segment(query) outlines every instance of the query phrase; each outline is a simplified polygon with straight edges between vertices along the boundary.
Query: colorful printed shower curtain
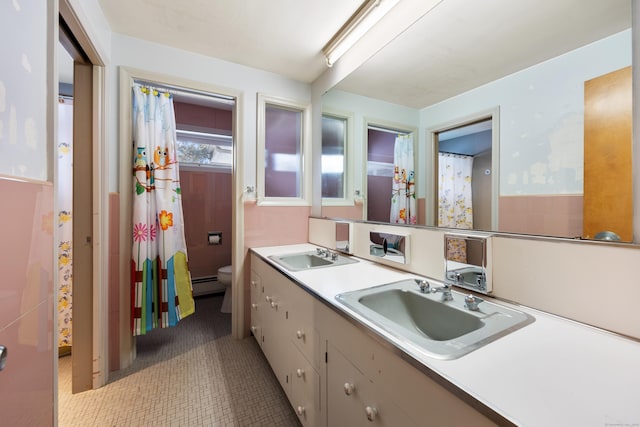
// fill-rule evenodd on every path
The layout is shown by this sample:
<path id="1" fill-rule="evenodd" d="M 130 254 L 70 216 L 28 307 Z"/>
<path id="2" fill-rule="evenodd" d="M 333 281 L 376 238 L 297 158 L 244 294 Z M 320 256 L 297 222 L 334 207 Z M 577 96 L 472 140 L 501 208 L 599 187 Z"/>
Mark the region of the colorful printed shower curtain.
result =
<path id="1" fill-rule="evenodd" d="M 438 182 L 439 186 L 438 191 L 438 226 L 463 229 L 473 229 L 472 190 L 472 177 L 473 157 L 446 153 L 439 153 L 438 169 L 439 173 Z M 465 263 L 467 259 L 466 252 L 466 244 L 464 240 L 449 240 L 447 251 L 447 259 Z"/>
<path id="2" fill-rule="evenodd" d="M 195 312 L 190 274 L 188 269 L 178 168 L 175 146 L 176 136 L 173 100 L 170 94 L 147 88 L 136 84 L 133 88 L 133 204 L 133 242 L 131 268 L 132 300 L 131 326 L 134 335 L 142 335 L 154 328 L 175 326 L 181 319 Z"/>
<path id="3" fill-rule="evenodd" d="M 73 171 L 72 167 L 73 159 L 72 147 L 73 143 L 73 100 L 66 98 L 60 98 L 58 106 L 58 155 L 57 159 L 58 174 L 56 182 L 58 213 L 58 231 L 57 235 L 58 259 L 58 348 L 72 347 L 72 280 L 73 255 L 72 248 L 73 228 L 72 217 L 73 195 Z"/>
<path id="4" fill-rule="evenodd" d="M 392 191 L 390 217 L 390 223 L 417 224 L 417 216 L 415 194 L 415 180 L 413 146 L 413 139 L 412 135 L 397 135 L 394 147 L 394 171 L 392 183 Z"/>

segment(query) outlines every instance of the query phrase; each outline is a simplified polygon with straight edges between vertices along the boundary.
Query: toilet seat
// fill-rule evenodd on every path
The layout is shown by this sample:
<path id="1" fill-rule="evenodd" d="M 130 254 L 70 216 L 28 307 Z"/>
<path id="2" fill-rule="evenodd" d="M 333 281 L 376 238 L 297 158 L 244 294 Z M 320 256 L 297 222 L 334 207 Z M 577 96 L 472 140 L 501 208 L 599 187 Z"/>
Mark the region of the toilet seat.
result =
<path id="1" fill-rule="evenodd" d="M 226 266 L 220 267 L 218 270 L 217 278 L 218 282 L 228 285 L 231 284 L 232 274 L 232 268 L 231 264 Z"/>

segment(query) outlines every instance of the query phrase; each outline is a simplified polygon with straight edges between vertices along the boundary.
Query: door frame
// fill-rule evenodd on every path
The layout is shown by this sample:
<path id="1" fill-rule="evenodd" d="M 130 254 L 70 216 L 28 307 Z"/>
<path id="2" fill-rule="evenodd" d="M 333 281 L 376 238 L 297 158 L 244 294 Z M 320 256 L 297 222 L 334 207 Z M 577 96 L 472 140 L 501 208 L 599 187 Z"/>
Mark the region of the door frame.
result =
<path id="1" fill-rule="evenodd" d="M 415 180 L 416 183 L 420 182 L 420 173 L 418 165 L 418 128 L 416 127 L 367 117 L 363 117 L 363 144 L 362 151 L 363 155 L 362 160 L 362 194 L 363 206 L 362 219 L 367 222 L 368 218 L 368 145 L 369 141 L 368 136 L 368 131 L 370 127 L 380 128 L 390 133 L 394 132 L 408 134 L 412 135 L 414 146 L 414 158 Z M 416 187 L 416 198 L 418 190 Z"/>
<path id="2" fill-rule="evenodd" d="M 488 119 L 492 119 L 492 164 L 491 168 L 492 172 L 491 187 L 492 192 L 491 209 L 491 229 L 497 231 L 499 222 L 498 208 L 500 176 L 499 162 L 500 158 L 500 106 L 481 111 L 445 122 L 431 127 L 426 130 L 427 145 L 427 153 L 431 153 L 426 162 L 427 169 L 433 172 L 426 175 L 426 187 L 432 191 L 431 198 L 433 205 L 432 209 L 426 209 L 426 224 L 437 227 L 438 193 L 438 156 L 439 150 L 437 137 L 438 133 L 464 126 Z"/>
<path id="3" fill-rule="evenodd" d="M 243 267 L 244 251 L 244 209 L 240 174 L 243 170 L 242 121 L 243 95 L 241 91 L 154 72 L 121 66 L 119 70 L 119 156 L 119 168 L 120 218 L 119 227 L 120 245 L 119 252 L 121 260 L 128 260 L 119 264 L 120 289 L 119 294 L 120 317 L 119 322 L 120 350 L 120 369 L 129 366 L 135 358 L 135 340 L 131 333 L 130 318 L 131 297 L 130 290 L 130 274 L 131 244 L 132 210 L 130 193 L 133 184 L 130 166 L 133 157 L 131 145 L 132 125 L 131 89 L 135 80 L 141 80 L 162 85 L 166 85 L 231 97 L 235 99 L 232 128 L 233 140 L 232 200 L 232 335 L 239 340 L 245 336 L 244 295 L 244 271 Z"/>
<path id="4" fill-rule="evenodd" d="M 88 375 L 93 389 L 103 386 L 108 381 L 108 285 L 109 281 L 108 266 L 108 239 L 109 235 L 108 212 L 108 184 L 109 172 L 106 124 L 107 99 L 106 94 L 105 62 L 103 56 L 83 25 L 70 0 L 59 0 L 59 17 L 56 21 L 57 26 L 62 18 L 75 40 L 86 56 L 92 67 L 89 85 L 92 87 L 91 98 L 91 158 L 86 159 L 91 165 L 90 183 L 91 195 L 86 207 L 92 214 L 90 244 L 93 254 L 87 275 L 92 278 L 89 292 L 85 292 L 79 301 L 74 300 L 74 304 L 90 308 L 74 315 L 74 323 L 86 323 L 92 325 L 86 335 L 90 342 L 84 344 L 92 357 L 82 361 L 79 367 L 82 371 L 81 376 L 86 380 Z M 60 47 L 58 31 L 49 50 L 56 59 Z M 54 276 L 54 313 L 57 313 L 57 278 Z M 57 386 L 57 352 L 54 352 L 55 382 Z M 57 332 L 57 317 L 54 316 L 54 327 Z M 54 179 L 57 179 L 57 170 L 54 165 Z"/>

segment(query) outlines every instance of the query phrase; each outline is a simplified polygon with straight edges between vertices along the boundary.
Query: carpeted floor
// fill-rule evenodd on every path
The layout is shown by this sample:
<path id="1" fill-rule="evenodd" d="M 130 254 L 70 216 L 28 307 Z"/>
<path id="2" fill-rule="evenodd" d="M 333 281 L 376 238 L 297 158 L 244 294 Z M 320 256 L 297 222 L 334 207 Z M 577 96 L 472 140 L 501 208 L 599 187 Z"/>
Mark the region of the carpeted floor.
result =
<path id="1" fill-rule="evenodd" d="M 99 389 L 71 395 L 71 356 L 59 358 L 59 393 L 58 400 L 59 426 L 299 426 L 299 421 L 254 339 L 234 340 L 231 336 L 231 315 L 219 313 L 223 295 L 215 295 L 196 298 L 196 313 L 180 322 L 177 327 L 157 330 L 137 338 L 137 358 L 131 367 L 111 374 L 107 385 Z"/>

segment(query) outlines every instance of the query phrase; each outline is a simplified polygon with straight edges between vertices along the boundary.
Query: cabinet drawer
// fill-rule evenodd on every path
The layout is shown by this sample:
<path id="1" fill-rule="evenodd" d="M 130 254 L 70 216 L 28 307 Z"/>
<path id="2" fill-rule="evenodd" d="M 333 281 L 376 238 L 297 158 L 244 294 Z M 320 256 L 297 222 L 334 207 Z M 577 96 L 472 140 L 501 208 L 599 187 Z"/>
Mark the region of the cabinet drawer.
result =
<path id="1" fill-rule="evenodd" d="M 314 426 L 319 424 L 320 410 L 320 379 L 317 372 L 300 352 L 296 350 L 294 352 L 293 370 L 291 374 L 292 382 L 291 386 L 292 392 L 290 401 L 299 418 L 303 426 Z"/>
<path id="2" fill-rule="evenodd" d="M 397 426 L 410 427 L 416 425 L 394 401 L 360 371 L 340 350 L 329 343 L 327 388 L 328 416 L 328 426 L 383 426 L 388 427 Z"/>
<path id="3" fill-rule="evenodd" d="M 324 357 L 324 353 L 321 347 L 319 333 L 312 327 L 296 321 L 298 319 L 293 319 L 293 328 L 290 334 L 292 341 L 298 349 L 315 369 L 319 369 L 319 368 Z"/>

